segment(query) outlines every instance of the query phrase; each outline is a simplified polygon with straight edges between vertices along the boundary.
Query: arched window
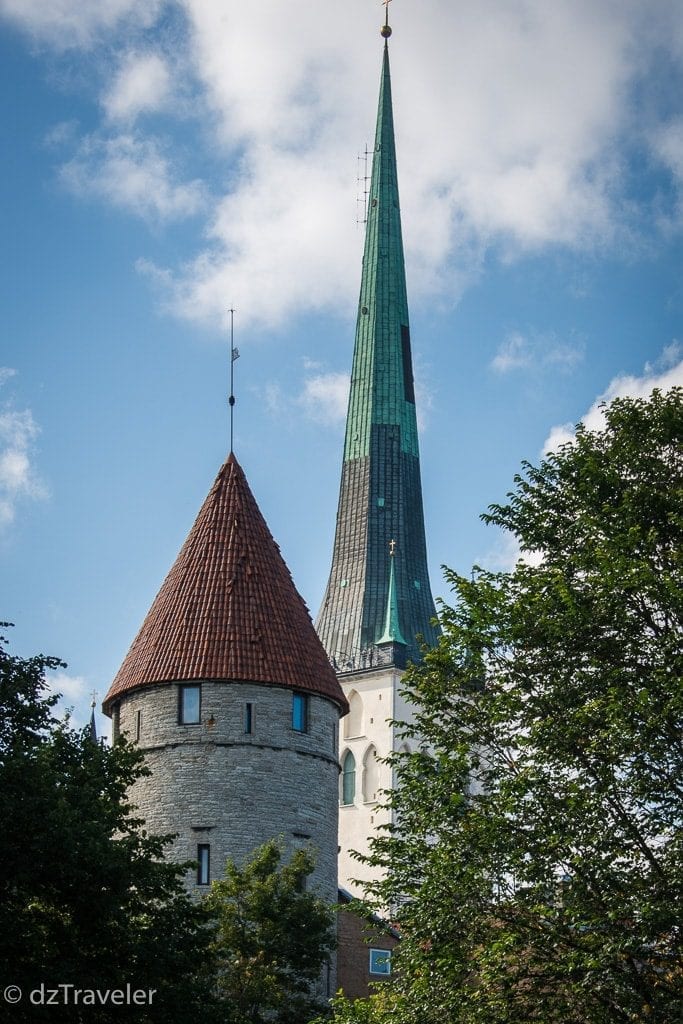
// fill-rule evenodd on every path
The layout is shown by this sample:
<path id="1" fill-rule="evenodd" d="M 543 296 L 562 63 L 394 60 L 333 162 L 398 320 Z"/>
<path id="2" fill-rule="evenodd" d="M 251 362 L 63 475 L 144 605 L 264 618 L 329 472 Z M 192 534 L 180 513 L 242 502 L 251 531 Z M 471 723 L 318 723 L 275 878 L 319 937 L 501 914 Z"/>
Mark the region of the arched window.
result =
<path id="1" fill-rule="evenodd" d="M 354 803 L 355 795 L 355 787 L 356 769 L 355 758 L 351 751 L 347 751 L 342 763 L 342 797 L 341 801 L 343 805 L 350 805 Z"/>
<path id="2" fill-rule="evenodd" d="M 349 695 L 349 712 L 344 719 L 344 737 L 347 738 L 363 735 L 363 702 L 359 693 L 355 691 L 351 691 Z"/>
<path id="3" fill-rule="evenodd" d="M 374 802 L 378 799 L 378 792 L 380 783 L 379 776 L 380 767 L 375 746 L 370 745 L 363 759 L 363 799 L 365 803 Z"/>

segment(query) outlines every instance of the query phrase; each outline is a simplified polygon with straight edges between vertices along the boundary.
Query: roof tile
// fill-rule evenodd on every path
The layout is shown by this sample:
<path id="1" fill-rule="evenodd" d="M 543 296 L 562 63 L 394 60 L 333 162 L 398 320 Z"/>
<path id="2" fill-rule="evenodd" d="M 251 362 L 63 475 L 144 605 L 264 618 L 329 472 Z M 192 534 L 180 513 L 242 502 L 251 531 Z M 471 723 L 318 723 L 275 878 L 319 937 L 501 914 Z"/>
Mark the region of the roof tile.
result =
<path id="1" fill-rule="evenodd" d="M 252 681 L 319 694 L 337 703 L 344 714 L 347 702 L 314 628 L 307 607 L 297 591 L 285 563 L 252 494 L 238 461 L 232 453 L 223 465 L 176 560 L 164 582 L 102 705 L 108 714 L 115 699 L 132 690 L 162 682 L 200 680 Z"/>

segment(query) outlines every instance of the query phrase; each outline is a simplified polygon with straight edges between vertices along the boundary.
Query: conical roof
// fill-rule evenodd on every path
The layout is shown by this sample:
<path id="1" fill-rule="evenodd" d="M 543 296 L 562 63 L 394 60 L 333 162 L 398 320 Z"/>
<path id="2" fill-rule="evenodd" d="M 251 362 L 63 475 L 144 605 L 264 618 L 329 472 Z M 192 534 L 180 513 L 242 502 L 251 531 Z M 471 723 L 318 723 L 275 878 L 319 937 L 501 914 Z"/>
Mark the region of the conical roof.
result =
<path id="1" fill-rule="evenodd" d="M 103 705 L 108 714 L 115 699 L 137 688 L 165 682 L 210 680 L 259 682 L 317 694 L 336 702 L 344 714 L 348 705 L 326 654 L 316 634 L 305 603 L 296 590 L 290 574 L 233 453 L 221 469 L 178 556 L 110 688 Z"/>

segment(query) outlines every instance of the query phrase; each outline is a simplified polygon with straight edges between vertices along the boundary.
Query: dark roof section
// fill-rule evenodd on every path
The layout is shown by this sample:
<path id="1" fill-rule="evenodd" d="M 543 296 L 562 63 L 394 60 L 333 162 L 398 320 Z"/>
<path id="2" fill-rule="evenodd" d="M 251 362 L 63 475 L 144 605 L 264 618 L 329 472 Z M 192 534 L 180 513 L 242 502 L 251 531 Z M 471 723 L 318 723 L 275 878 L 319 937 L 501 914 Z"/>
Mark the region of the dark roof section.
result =
<path id="1" fill-rule="evenodd" d="M 113 702 L 123 694 L 147 685 L 176 681 L 207 680 L 246 681 L 270 684 L 321 695 L 338 704 L 343 715 L 349 707 L 325 652 L 315 632 L 307 607 L 298 593 L 286 565 L 251 492 L 241 468 L 232 452 L 220 471 L 177 558 L 163 584 L 104 701 L 104 711 L 109 714 Z"/>

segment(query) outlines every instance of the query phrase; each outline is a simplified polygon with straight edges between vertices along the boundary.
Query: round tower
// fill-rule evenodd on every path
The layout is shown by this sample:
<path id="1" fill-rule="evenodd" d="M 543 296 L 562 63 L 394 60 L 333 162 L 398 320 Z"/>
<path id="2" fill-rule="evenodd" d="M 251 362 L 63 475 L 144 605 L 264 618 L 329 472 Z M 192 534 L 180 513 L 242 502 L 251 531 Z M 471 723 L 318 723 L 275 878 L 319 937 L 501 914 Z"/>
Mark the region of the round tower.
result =
<path id="1" fill-rule="evenodd" d="M 198 860 L 199 868 L 187 882 L 199 892 L 223 873 L 227 857 L 243 862 L 260 843 L 282 836 L 286 855 L 303 846 L 314 848 L 317 863 L 311 884 L 326 901 L 337 901 L 338 722 L 348 705 L 306 609 L 233 453 L 221 469 L 185 543 L 160 590 L 103 703 L 104 711 L 112 717 L 114 736 L 124 733 L 144 750 L 151 775 L 136 782 L 131 797 L 147 827 L 153 833 L 178 833 L 168 855 L 177 860 Z"/>

